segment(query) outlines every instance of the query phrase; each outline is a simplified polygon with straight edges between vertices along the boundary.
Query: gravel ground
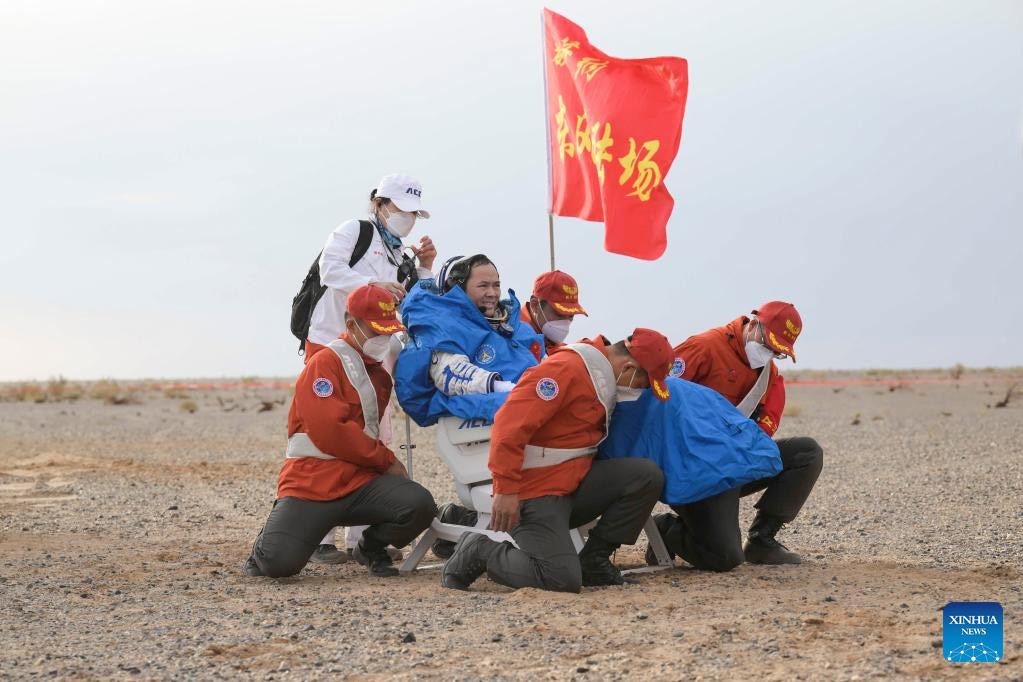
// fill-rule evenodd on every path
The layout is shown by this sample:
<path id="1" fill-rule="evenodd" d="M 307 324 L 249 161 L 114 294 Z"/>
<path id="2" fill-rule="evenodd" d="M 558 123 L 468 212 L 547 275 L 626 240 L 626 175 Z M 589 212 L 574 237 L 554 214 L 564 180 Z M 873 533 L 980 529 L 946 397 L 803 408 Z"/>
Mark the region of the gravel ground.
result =
<path id="1" fill-rule="evenodd" d="M 484 580 L 468 595 L 442 589 L 437 569 L 398 579 L 375 579 L 357 566 L 309 567 L 292 579 L 246 578 L 240 568 L 273 500 L 285 433 L 287 390 L 220 390 L 169 398 L 159 392 L 142 393 L 138 404 L 110 405 L 94 400 L 52 404 L 0 403 L 0 678 L 213 678 L 306 679 L 329 674 L 343 678 L 650 679 L 808 679 L 929 678 L 1023 679 L 1023 394 L 1003 408 L 993 407 L 1015 378 L 1006 373 L 972 373 L 959 384 L 792 386 L 780 436 L 814 435 L 825 448 L 825 470 L 801 517 L 779 537 L 806 560 L 797 567 L 742 566 L 729 574 L 708 574 L 685 567 L 643 577 L 640 586 L 584 590 L 581 596 L 510 590 Z M 940 610 L 946 602 L 999 600 L 1005 611 L 1005 657 L 1000 664 L 952 665 L 941 658 Z M 442 503 L 454 498 L 453 488 L 432 448 L 432 433 L 416 429 L 416 475 Z M 640 566 L 645 541 L 616 555 L 620 566 Z M 180 408 L 185 397 L 197 404 L 194 414 Z M 752 500 L 746 499 L 742 511 L 748 522 Z"/>

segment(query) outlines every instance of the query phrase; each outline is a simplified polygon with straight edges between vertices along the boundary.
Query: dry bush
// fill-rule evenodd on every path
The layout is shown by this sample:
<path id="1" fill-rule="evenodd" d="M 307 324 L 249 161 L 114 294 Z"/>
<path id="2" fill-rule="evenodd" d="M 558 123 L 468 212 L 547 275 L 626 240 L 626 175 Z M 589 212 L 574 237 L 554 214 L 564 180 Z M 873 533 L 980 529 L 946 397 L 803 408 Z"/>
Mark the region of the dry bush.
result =
<path id="1" fill-rule="evenodd" d="M 802 407 L 798 405 L 794 404 L 787 404 L 783 411 L 783 416 L 792 417 L 798 417 L 802 412 Z"/>
<path id="2" fill-rule="evenodd" d="M 4 384 L 0 391 L 0 402 L 9 403 L 21 403 L 34 402 L 36 396 L 42 394 L 43 390 L 35 383 L 28 383 L 23 381 L 18 383 L 10 383 Z"/>
<path id="3" fill-rule="evenodd" d="M 179 407 L 181 410 L 190 414 L 194 414 L 198 409 L 198 405 L 194 401 L 190 400 L 185 400 L 180 403 Z"/>
<path id="4" fill-rule="evenodd" d="M 164 390 L 164 397 L 173 400 L 183 400 L 191 398 L 191 394 L 184 390 L 172 387 L 171 387 Z"/>
<path id="5" fill-rule="evenodd" d="M 1013 397 L 1016 391 L 1016 384 L 1012 384 L 1014 385 L 1009 386 L 1006 393 L 1004 398 L 1000 401 L 996 402 L 994 405 L 995 408 L 1002 408 L 1007 407 L 1009 403 Z"/>
<path id="6" fill-rule="evenodd" d="M 5 385 L 0 392 L 0 401 L 5 402 L 45 402 L 45 394 L 41 386 L 35 383 L 27 382 L 20 382 L 20 383 Z"/>
<path id="7" fill-rule="evenodd" d="M 100 400 L 109 405 L 120 405 L 139 404 L 141 401 L 136 391 L 131 388 L 120 385 L 118 382 L 111 380 L 102 380 L 95 383 L 89 391 L 89 397 L 98 400 Z"/>
<path id="8" fill-rule="evenodd" d="M 6 385 L 0 388 L 0 402 L 31 402 L 38 403 L 74 401 L 82 397 L 83 391 L 81 385 L 71 383 L 63 377 L 49 379 L 45 384 L 38 382 L 22 382 Z"/>
<path id="9" fill-rule="evenodd" d="M 950 371 L 951 378 L 958 381 L 962 376 L 965 370 L 965 368 L 961 363 L 957 363 Z"/>
<path id="10" fill-rule="evenodd" d="M 82 385 L 70 383 L 63 375 L 50 379 L 47 383 L 45 390 L 48 400 L 53 402 L 72 401 L 78 400 L 83 394 Z"/>

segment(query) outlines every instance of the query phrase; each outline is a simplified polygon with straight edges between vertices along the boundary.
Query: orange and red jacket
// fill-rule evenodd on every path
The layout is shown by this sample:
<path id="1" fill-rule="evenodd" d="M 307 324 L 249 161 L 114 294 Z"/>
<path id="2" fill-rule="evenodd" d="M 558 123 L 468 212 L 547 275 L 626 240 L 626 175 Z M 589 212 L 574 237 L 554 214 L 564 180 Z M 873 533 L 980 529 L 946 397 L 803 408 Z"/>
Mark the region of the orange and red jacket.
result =
<path id="1" fill-rule="evenodd" d="M 672 375 L 715 389 L 735 406 L 744 398 L 757 380 L 760 370 L 751 368 L 745 352 L 743 328 L 750 318 L 743 316 L 727 324 L 690 337 L 675 348 L 676 363 Z M 778 429 L 785 403 L 784 380 L 772 361 L 768 389 L 751 417 L 768 435 L 773 436 Z M 675 367 L 683 369 L 680 374 Z"/>
<path id="2" fill-rule="evenodd" d="M 358 392 L 348 380 L 336 352 L 327 348 L 310 356 L 297 380 L 288 419 L 288 438 L 298 432 L 306 433 L 320 451 L 336 458 L 329 460 L 307 457 L 286 459 L 279 474 L 278 498 L 290 496 L 312 501 L 327 501 L 346 496 L 385 472 L 395 461 L 394 453 L 380 441 L 367 436 L 364 431 L 365 422 Z M 382 415 L 389 401 L 392 388 L 392 379 L 378 362 L 363 355 L 363 360 L 377 396 L 378 414 Z M 349 340 L 346 333 L 339 338 Z"/>
<path id="3" fill-rule="evenodd" d="M 552 342 L 543 335 L 542 331 L 533 320 L 527 306 L 524 302 L 520 309 L 520 317 L 521 321 L 531 326 L 537 334 L 541 334 L 548 356 L 553 349 L 565 345 Z M 539 350 L 539 344 L 534 344 L 534 347 L 530 349 L 539 361 L 541 358 L 541 354 Z"/>
<path id="4" fill-rule="evenodd" d="M 606 415 L 581 356 L 569 348 L 562 346 L 553 349 L 550 356 L 525 372 L 496 414 L 492 430 L 489 463 L 496 494 L 516 494 L 523 500 L 548 495 L 564 496 L 573 493 L 590 468 L 593 455 L 579 457 L 547 467 L 522 469 L 525 445 L 558 448 L 582 448 L 597 445 L 605 436 Z M 590 343 L 606 356 L 608 343 L 602 336 L 593 340 L 585 339 L 579 343 Z M 538 390 L 539 382 L 544 382 L 545 392 Z"/>

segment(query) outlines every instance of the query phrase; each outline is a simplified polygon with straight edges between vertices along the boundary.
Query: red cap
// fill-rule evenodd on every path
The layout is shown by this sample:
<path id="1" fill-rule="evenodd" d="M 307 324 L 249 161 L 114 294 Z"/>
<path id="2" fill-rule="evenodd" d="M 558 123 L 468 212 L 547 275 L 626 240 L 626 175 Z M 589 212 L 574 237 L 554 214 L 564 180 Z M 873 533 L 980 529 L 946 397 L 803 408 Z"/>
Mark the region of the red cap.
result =
<path id="1" fill-rule="evenodd" d="M 396 304 L 394 296 L 381 287 L 370 285 L 364 285 L 351 292 L 347 299 L 347 310 L 350 315 L 369 324 L 379 334 L 390 335 L 406 329 L 396 315 Z"/>
<path id="2" fill-rule="evenodd" d="M 539 300 L 548 302 L 558 312 L 564 315 L 587 314 L 580 304 L 578 298 L 578 285 L 575 279 L 566 273 L 556 270 L 541 274 L 535 280 L 532 295 Z"/>
<path id="3" fill-rule="evenodd" d="M 802 320 L 795 307 L 790 303 L 779 301 L 772 301 L 764 304 L 758 309 L 752 311 L 764 327 L 766 340 L 773 351 L 790 356 L 795 363 L 794 344 L 802 329 Z"/>
<path id="4" fill-rule="evenodd" d="M 647 373 L 655 395 L 660 401 L 668 400 L 670 394 L 665 381 L 671 366 L 674 361 L 674 352 L 666 337 L 655 331 L 643 328 L 635 328 L 630 340 L 626 344 L 631 355 Z"/>

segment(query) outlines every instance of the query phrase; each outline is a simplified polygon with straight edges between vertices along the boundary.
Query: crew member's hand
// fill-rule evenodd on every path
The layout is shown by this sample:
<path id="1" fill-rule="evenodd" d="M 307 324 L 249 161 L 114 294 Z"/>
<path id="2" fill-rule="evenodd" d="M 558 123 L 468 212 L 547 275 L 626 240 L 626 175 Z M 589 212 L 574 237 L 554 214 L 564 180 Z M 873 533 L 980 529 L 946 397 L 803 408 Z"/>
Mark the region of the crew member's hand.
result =
<path id="1" fill-rule="evenodd" d="M 396 282 L 378 281 L 370 282 L 370 284 L 381 288 L 392 294 L 399 303 L 403 299 L 406 294 L 404 287 L 400 284 Z"/>
<path id="2" fill-rule="evenodd" d="M 420 266 L 430 270 L 432 270 L 437 253 L 436 249 L 430 237 L 424 235 L 420 240 L 418 247 L 412 246 L 411 248 L 418 258 Z"/>
<path id="3" fill-rule="evenodd" d="M 391 465 L 385 473 L 387 474 L 408 478 L 408 474 L 405 466 L 400 461 L 396 459 Z"/>
<path id="4" fill-rule="evenodd" d="M 520 518 L 520 506 L 518 494 L 496 494 L 493 496 L 492 509 L 492 515 L 490 523 L 490 529 L 501 532 L 509 532 L 518 525 Z"/>

